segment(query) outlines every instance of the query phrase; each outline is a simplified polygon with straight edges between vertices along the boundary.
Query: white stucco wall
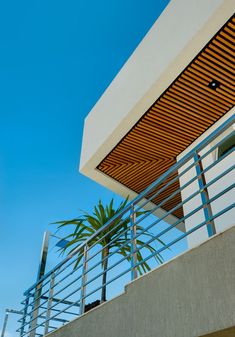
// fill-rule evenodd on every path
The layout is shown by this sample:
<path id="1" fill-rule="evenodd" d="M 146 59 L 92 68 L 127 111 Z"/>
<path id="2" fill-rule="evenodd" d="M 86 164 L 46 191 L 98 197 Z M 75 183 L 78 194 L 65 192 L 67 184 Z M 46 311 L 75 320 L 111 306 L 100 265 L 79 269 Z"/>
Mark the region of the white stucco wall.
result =
<path id="1" fill-rule="evenodd" d="M 230 167 L 235 164 L 235 154 L 234 152 L 230 154 L 223 160 L 205 173 L 206 184 L 210 182 L 221 174 Z M 208 187 L 209 198 L 212 198 L 221 192 L 235 182 L 235 172 L 233 170 L 220 179 L 215 183 Z M 217 233 L 221 232 L 235 224 L 235 207 L 214 220 L 215 227 Z M 216 214 L 232 204 L 235 200 L 235 191 L 233 188 L 211 204 L 212 213 Z M 209 129 L 200 137 L 187 149 L 178 156 L 177 160 L 182 159 L 189 151 L 210 134 L 228 118 L 235 114 L 235 107 Z M 195 246 L 208 239 L 207 227 L 203 227 L 188 237 L 189 248 Z M 205 221 L 204 211 L 202 209 L 186 219 L 185 224 L 186 231 Z M 202 204 L 200 193 L 199 194 L 183 205 L 184 215 L 188 214 Z M 199 189 L 198 181 L 196 180 L 181 191 L 182 201 L 184 201 Z M 202 156 L 221 140 L 224 138 L 235 129 L 235 124 L 230 127 L 230 128 L 202 150 L 199 154 Z M 194 177 L 196 176 L 195 166 L 180 178 L 180 185 L 183 186 Z M 213 164 L 216 159 L 216 151 L 213 151 L 202 160 L 202 164 L 204 169 Z M 180 174 L 194 161 L 192 160 L 185 164 L 179 172 Z"/>

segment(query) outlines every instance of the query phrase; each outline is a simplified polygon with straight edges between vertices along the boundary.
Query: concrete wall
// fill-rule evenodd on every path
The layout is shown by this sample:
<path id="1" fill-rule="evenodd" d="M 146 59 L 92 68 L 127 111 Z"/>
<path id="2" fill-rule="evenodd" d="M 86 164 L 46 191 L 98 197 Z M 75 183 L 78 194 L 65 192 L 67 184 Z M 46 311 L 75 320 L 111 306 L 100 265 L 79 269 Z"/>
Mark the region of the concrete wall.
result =
<path id="1" fill-rule="evenodd" d="M 233 166 L 235 162 L 235 152 L 233 152 L 223 160 L 205 173 L 206 184 L 210 182 L 221 174 L 226 170 Z M 215 183 L 208 187 L 209 198 L 212 198 L 217 195 L 232 184 L 235 180 L 235 170 L 233 170 L 220 179 Z M 231 110 L 194 142 L 184 151 L 177 157 L 177 161 L 181 159 L 192 149 L 215 130 L 229 118 L 235 114 L 235 108 Z M 216 214 L 232 204 L 234 201 L 235 191 L 232 189 L 226 193 L 211 204 L 212 213 Z M 218 233 L 223 231 L 234 224 L 235 214 L 235 207 L 214 220 L 216 231 Z M 189 247 L 191 248 L 208 239 L 208 233 L 206 227 L 201 228 L 187 237 Z M 185 227 L 186 231 L 205 221 L 203 209 L 202 209 L 197 212 L 185 220 Z M 202 195 L 198 194 L 196 196 L 183 205 L 184 215 L 186 215 L 202 205 L 201 196 Z M 196 180 L 181 191 L 182 201 L 183 201 L 190 197 L 194 193 L 199 190 L 198 180 Z M 235 130 L 235 123 L 226 131 L 200 152 L 201 156 L 208 151 L 229 134 Z M 196 176 L 196 170 L 194 166 L 188 172 L 179 178 L 181 187 Z M 216 151 L 213 151 L 201 161 L 204 169 L 205 169 L 216 161 Z M 179 174 L 194 162 L 191 160 L 183 166 L 179 171 Z"/>
<path id="2" fill-rule="evenodd" d="M 235 226 L 199 246 L 169 262 L 128 285 L 124 294 L 106 303 L 50 334 L 50 337 L 168 337 L 197 337 L 212 332 L 235 326 Z"/>

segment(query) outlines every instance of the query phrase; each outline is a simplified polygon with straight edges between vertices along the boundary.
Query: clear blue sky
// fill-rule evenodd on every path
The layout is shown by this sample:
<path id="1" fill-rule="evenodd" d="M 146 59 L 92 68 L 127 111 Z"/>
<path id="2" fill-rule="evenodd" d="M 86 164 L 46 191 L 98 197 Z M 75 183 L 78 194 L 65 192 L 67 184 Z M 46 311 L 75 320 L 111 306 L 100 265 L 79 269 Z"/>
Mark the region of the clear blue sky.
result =
<path id="1" fill-rule="evenodd" d="M 0 212 L 1 216 L 0 259 L 1 272 L 0 283 L 0 330 L 5 307 L 19 308 L 23 292 L 35 280 L 43 232 L 46 228 L 51 230 L 50 222 L 75 216 L 79 208 L 89 210 L 100 197 L 106 200 L 113 196 L 112 193 L 81 175 L 78 170 L 84 118 L 142 39 L 167 4 L 170 0 L 95 0 L 66 0 L 6 0 L 0 4 L 0 179 Z M 14 332 L 15 325 L 13 318 L 9 322 L 9 336 L 18 336 Z"/>

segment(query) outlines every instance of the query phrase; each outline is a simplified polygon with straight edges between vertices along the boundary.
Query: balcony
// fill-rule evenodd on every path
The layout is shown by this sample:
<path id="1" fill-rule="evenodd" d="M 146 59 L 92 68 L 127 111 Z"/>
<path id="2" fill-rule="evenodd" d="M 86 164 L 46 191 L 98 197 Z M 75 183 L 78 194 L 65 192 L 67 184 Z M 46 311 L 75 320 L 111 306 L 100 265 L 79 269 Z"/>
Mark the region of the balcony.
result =
<path id="1" fill-rule="evenodd" d="M 20 336 L 43 336 L 49 333 L 54 337 L 67 336 L 123 336 L 196 337 L 235 326 L 235 319 L 232 313 L 234 302 L 234 250 L 235 236 L 234 221 L 235 217 L 234 200 L 234 141 L 235 133 L 234 128 L 235 116 L 232 115 L 200 142 L 184 154 L 163 174 L 146 189 L 126 205 L 125 209 L 108 222 L 87 241 L 80 245 L 75 252 L 66 258 L 26 291 L 23 303 L 24 314 L 20 321 Z M 98 245 L 100 240 L 104 240 L 118 226 L 118 237 L 123 238 L 122 247 L 114 248 L 111 242 L 102 248 Z M 107 302 L 88 312 L 89 303 L 99 300 L 104 286 L 107 293 Z M 101 265 L 108 262 L 105 272 L 107 277 L 105 283 L 102 283 L 104 272 Z M 129 253 L 124 256 L 120 255 L 124 246 L 128 248 Z M 101 253 L 108 248 L 111 254 L 107 258 Z M 175 188 L 176 179 L 181 183 Z M 159 197 L 160 203 L 152 202 Z M 78 257 L 80 262 L 74 267 Z M 145 266 L 147 261 L 151 271 Z"/>
<path id="2" fill-rule="evenodd" d="M 235 232 L 234 174 L 235 117 L 234 96 L 235 80 L 234 73 L 235 33 L 234 0 L 202 1 L 174 0 L 168 6 L 88 115 L 85 121 L 80 167 L 80 172 L 124 197 L 129 196 L 129 204 L 65 259 L 42 277 L 24 293 L 23 316 L 20 320 L 20 336 L 35 337 L 49 334 L 54 337 L 126 336 L 131 337 L 191 337 L 214 336 L 229 337 L 234 335 L 235 318 L 232 313 L 234 309 L 234 262 Z M 116 248 L 114 242 L 106 239 L 114 232 L 122 244 Z"/>

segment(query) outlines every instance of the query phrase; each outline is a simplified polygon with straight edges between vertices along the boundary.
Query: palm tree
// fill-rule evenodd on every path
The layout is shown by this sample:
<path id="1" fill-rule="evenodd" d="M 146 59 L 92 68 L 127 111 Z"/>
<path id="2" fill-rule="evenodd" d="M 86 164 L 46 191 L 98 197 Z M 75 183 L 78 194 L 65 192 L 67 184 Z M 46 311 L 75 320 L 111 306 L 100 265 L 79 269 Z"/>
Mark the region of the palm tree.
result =
<path id="1" fill-rule="evenodd" d="M 74 252 L 83 242 L 87 240 L 101 228 L 111 219 L 123 210 L 128 202 L 128 198 L 124 199 L 115 210 L 114 206 L 114 202 L 113 198 L 105 207 L 100 200 L 97 206 L 95 206 L 92 215 L 84 211 L 80 217 L 70 220 L 56 222 L 58 229 L 60 229 L 65 226 L 71 225 L 75 225 L 73 232 L 65 236 L 63 239 L 69 242 L 62 248 L 61 247 L 62 253 L 70 254 Z M 125 219 L 121 217 L 117 217 L 109 227 L 103 230 L 88 242 L 90 246 L 96 243 L 102 247 L 102 267 L 103 271 L 102 278 L 102 283 L 101 302 L 106 301 L 106 292 L 107 272 L 109 255 L 114 251 L 118 249 L 117 253 L 123 256 L 129 261 L 131 260 L 131 246 L 130 242 L 125 245 L 125 242 L 131 239 L 131 231 L 127 229 L 130 222 L 130 216 Z M 136 269 L 140 275 L 150 270 L 150 268 L 147 262 L 143 261 L 143 257 L 140 251 L 137 251 L 136 255 L 137 261 L 139 264 Z M 152 245 L 148 244 L 144 247 L 152 253 L 157 251 Z M 74 266 L 75 269 L 82 258 L 82 252 L 78 251 L 78 257 Z M 154 256 L 158 263 L 163 263 L 163 258 L 159 253 Z M 137 235 L 145 229 L 137 223 L 136 230 Z M 137 238 L 136 243 L 137 247 L 141 246 L 146 243 Z M 147 212 L 145 211 L 135 212 L 136 218 Z M 144 235 L 153 238 L 153 234 L 145 230 Z M 164 244 L 161 240 L 158 239 L 159 243 Z"/>

